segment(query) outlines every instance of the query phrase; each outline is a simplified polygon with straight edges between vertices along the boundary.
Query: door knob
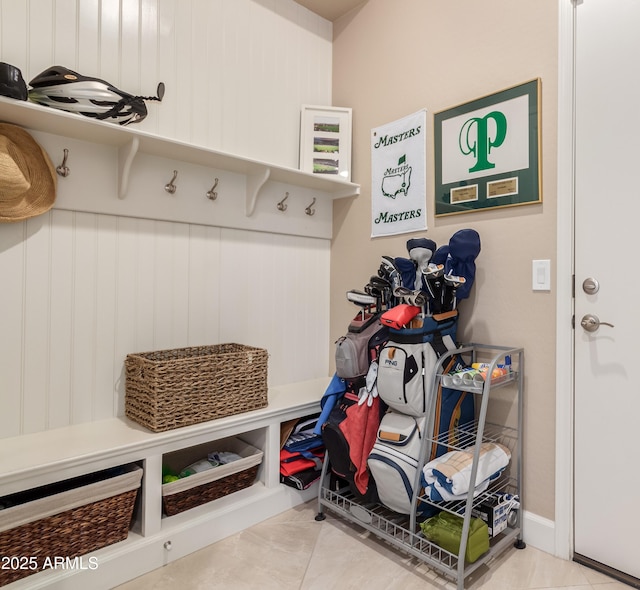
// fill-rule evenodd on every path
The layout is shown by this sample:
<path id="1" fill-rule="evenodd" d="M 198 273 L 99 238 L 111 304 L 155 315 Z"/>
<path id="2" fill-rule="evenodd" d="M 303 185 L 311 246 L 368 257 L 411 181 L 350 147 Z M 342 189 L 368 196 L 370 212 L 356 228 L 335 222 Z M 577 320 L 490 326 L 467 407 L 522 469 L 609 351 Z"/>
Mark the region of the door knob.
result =
<path id="1" fill-rule="evenodd" d="M 594 277 L 589 277 L 584 280 L 582 284 L 583 291 L 588 294 L 596 294 L 599 290 L 599 282 Z"/>
<path id="2" fill-rule="evenodd" d="M 613 324 L 606 322 L 601 322 L 597 316 L 592 314 L 585 314 L 581 320 L 581 325 L 585 331 L 590 332 L 595 332 L 602 325 L 613 327 Z"/>

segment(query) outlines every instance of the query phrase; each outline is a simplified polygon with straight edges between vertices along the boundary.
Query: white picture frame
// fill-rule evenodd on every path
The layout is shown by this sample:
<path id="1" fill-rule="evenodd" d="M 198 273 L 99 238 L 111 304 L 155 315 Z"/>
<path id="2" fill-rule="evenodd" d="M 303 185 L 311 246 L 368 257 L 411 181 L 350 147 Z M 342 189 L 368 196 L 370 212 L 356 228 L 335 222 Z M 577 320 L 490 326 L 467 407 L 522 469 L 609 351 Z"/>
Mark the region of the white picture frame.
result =
<path id="1" fill-rule="evenodd" d="M 352 109 L 348 108 L 310 105 L 302 105 L 301 112 L 299 168 L 306 172 L 336 177 L 351 182 Z"/>

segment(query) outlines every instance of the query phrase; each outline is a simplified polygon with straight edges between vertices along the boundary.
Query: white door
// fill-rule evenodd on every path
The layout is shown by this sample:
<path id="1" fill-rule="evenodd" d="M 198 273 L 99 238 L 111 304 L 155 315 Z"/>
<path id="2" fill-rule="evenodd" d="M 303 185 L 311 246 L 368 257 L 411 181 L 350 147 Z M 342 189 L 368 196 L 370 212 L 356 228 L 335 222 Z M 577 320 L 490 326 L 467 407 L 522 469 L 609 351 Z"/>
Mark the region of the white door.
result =
<path id="1" fill-rule="evenodd" d="M 584 0 L 576 5 L 576 62 L 575 323 L 575 553 L 640 579 L 640 381 L 640 0 Z M 591 333 L 581 325 L 581 319 L 590 314 L 614 326 L 603 325 Z M 596 279 L 591 285 L 594 294 L 588 294 L 583 287 L 585 279 Z M 598 324 L 586 317 L 587 327 L 592 329 Z"/>

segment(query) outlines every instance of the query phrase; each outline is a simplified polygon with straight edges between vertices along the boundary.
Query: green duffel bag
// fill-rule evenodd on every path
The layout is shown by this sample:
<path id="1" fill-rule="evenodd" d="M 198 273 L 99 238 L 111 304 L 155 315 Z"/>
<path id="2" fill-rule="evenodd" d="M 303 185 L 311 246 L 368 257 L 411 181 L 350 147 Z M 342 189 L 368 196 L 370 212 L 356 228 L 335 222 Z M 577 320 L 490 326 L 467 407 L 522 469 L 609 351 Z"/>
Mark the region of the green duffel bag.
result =
<path id="1" fill-rule="evenodd" d="M 441 512 L 419 524 L 426 538 L 446 550 L 455 555 L 459 554 L 463 523 L 463 518 L 447 512 Z M 489 536 L 487 524 L 478 518 L 471 518 L 465 558 L 467 562 L 473 563 L 482 555 L 489 550 Z"/>

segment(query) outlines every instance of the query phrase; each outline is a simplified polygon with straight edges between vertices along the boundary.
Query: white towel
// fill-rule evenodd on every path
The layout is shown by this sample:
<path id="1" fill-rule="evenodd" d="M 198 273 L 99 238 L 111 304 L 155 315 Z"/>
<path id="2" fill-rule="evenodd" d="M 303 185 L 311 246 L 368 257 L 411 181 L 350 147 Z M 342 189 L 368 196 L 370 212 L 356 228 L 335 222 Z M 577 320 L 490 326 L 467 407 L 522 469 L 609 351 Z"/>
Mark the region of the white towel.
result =
<path id="1" fill-rule="evenodd" d="M 466 494 L 471 486 L 471 475 L 475 445 L 462 451 L 451 451 L 431 461 L 424 466 L 423 472 L 426 484 L 430 485 L 436 482 L 450 494 L 457 496 Z M 509 463 L 511 455 L 508 448 L 498 443 L 483 443 L 481 446 L 478 466 L 474 488 L 503 470 Z"/>

